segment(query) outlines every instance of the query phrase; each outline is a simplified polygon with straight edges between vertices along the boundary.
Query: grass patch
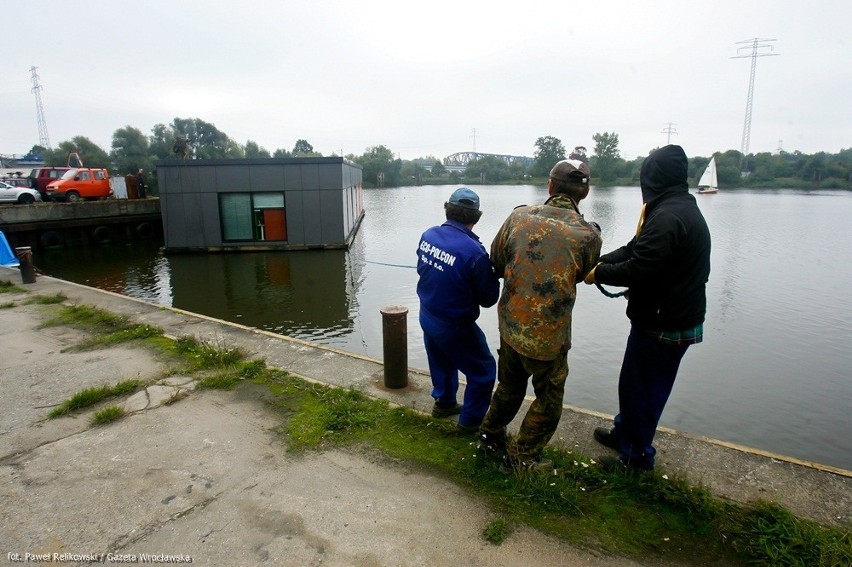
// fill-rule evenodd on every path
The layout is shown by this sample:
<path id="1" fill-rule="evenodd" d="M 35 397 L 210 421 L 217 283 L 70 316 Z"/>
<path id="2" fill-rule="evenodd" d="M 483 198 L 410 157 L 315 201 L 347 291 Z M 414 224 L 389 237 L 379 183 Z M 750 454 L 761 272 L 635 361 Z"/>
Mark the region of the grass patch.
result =
<path id="1" fill-rule="evenodd" d="M 162 335 L 162 330 L 158 328 L 143 324 L 130 326 L 116 331 L 93 337 L 80 343 L 73 348 L 73 350 L 82 350 L 119 344 L 135 340 L 145 339 Z"/>
<path id="2" fill-rule="evenodd" d="M 133 379 L 120 382 L 113 386 L 102 386 L 87 388 L 78 392 L 55 408 L 48 415 L 49 418 L 56 418 L 70 413 L 76 411 L 90 407 L 110 398 L 129 395 L 139 389 L 142 385 L 141 381 Z"/>
<path id="3" fill-rule="evenodd" d="M 175 340 L 171 348 L 173 352 L 179 355 L 189 363 L 189 371 L 195 371 L 233 366 L 241 362 L 247 354 L 239 348 L 228 348 L 213 345 L 199 341 L 192 337 L 182 337 Z"/>
<path id="4" fill-rule="evenodd" d="M 204 377 L 198 380 L 196 384 L 196 389 L 206 389 L 229 390 L 233 389 L 236 385 L 245 380 L 257 378 L 265 372 L 265 363 L 263 360 L 241 361 L 229 365 L 227 371 Z"/>
<path id="5" fill-rule="evenodd" d="M 118 420 L 126 415 L 124 408 L 116 405 L 110 405 L 96 412 L 92 419 L 92 423 L 96 425 L 103 425 Z"/>
<path id="6" fill-rule="evenodd" d="M 508 523 L 503 519 L 499 518 L 491 521 L 482 532 L 485 539 L 494 545 L 500 545 L 508 537 L 510 530 Z"/>
<path id="7" fill-rule="evenodd" d="M 845 566 L 852 565 L 852 537 L 848 531 L 844 532 L 825 528 L 814 522 L 797 518 L 785 509 L 773 503 L 759 502 L 754 507 L 737 514 L 732 514 L 729 535 L 733 546 L 747 556 L 763 558 L 765 565 L 781 565 L 799 567 L 818 565 Z"/>
<path id="8" fill-rule="evenodd" d="M 15 303 L 13 302 L 6 302 L 4 303 L 0 303 L 0 309 L 6 309 L 15 307 Z"/>
<path id="9" fill-rule="evenodd" d="M 25 303 L 29 304 L 50 305 L 64 303 L 68 298 L 61 292 L 52 295 L 44 296 L 37 296 L 29 300 Z"/>
<path id="10" fill-rule="evenodd" d="M 687 564 L 844 566 L 852 563 L 852 546 L 848 532 L 796 518 L 779 506 L 759 503 L 750 507 L 716 499 L 707 487 L 693 485 L 687 478 L 658 472 L 637 475 L 605 472 L 588 457 L 549 447 L 545 455 L 554 461 L 556 472 L 506 475 L 499 472 L 497 462 L 477 451 L 474 437 L 456 434 L 455 425 L 369 398 L 356 391 L 315 385 L 281 371 L 271 370 L 262 374 L 273 395 L 271 402 L 281 413 L 289 450 L 301 451 L 334 446 L 355 445 L 376 449 L 390 457 L 413 463 L 447 478 L 486 499 L 500 516 L 484 527 L 483 538 L 496 544 L 508 537 L 509 527 L 520 522 L 578 545 L 641 558 L 663 559 Z"/>
<path id="11" fill-rule="evenodd" d="M 53 317 L 43 323 L 41 327 L 64 326 L 70 326 L 82 329 L 101 335 L 113 333 L 131 326 L 128 319 L 88 305 L 72 305 L 63 307 L 56 312 Z"/>
<path id="12" fill-rule="evenodd" d="M 62 307 L 55 312 L 53 316 L 41 325 L 42 328 L 57 326 L 69 326 L 88 331 L 92 336 L 86 340 L 72 347 L 65 349 L 66 351 L 83 350 L 119 344 L 135 340 L 149 339 L 162 336 L 163 332 L 159 328 L 144 324 L 133 324 L 127 317 L 121 316 L 87 305 L 72 305 Z M 50 304 L 49 300 L 41 303 Z M 67 299 L 62 295 L 62 301 Z M 40 298 L 44 300 L 51 298 Z"/>
<path id="13" fill-rule="evenodd" d="M 29 293 L 26 289 L 16 285 L 9 281 L 5 280 L 0 280 L 0 293 Z"/>

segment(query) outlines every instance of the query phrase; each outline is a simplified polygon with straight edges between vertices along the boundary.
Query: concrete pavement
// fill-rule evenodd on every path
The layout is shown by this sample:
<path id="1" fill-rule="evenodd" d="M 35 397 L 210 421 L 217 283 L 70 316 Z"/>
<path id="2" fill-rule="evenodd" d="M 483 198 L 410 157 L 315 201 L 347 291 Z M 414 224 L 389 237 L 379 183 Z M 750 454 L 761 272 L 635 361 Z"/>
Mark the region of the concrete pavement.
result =
<path id="1" fill-rule="evenodd" d="M 431 407 L 428 375 L 412 369 L 407 389 L 384 389 L 382 362 L 229 323 L 162 307 L 48 277 L 25 286 L 29 294 L 0 294 L 0 304 L 13 301 L 15 307 L 0 309 L 0 468 L 4 485 L 0 513 L 0 558 L 10 563 L 28 553 L 66 553 L 86 564 L 87 554 L 116 562 L 123 555 L 169 555 L 207 565 L 527 565 L 531 564 L 625 566 L 639 563 L 578 549 L 524 527 L 516 531 L 499 548 L 484 541 L 481 530 L 496 516 L 484 503 L 452 484 L 401 463 L 347 449 L 297 455 L 288 454 L 276 429 L 281 421 L 260 402 L 263 393 L 246 386 L 231 392 L 197 391 L 173 406 L 162 403 L 175 393 L 193 387 L 187 377 L 169 376 L 163 363 L 146 350 L 123 346 L 78 353 L 60 351 L 84 337 L 80 332 L 63 327 L 37 328 L 44 315 L 38 306 L 23 304 L 28 297 L 64 293 L 69 302 L 91 305 L 164 329 L 169 336 L 191 336 L 215 344 L 239 347 L 271 365 L 329 385 L 357 388 L 367 394 L 427 412 Z M 660 431 L 659 466 L 710 486 L 716 494 L 739 501 L 773 499 L 797 514 L 828 524 L 849 526 L 852 473 L 670 431 Z M 48 409 L 83 388 L 135 377 L 160 379 L 158 385 L 126 401 L 131 416 L 105 427 L 91 427 L 86 415 L 44 421 Z M 567 407 L 554 442 L 590 455 L 601 453 L 590 432 L 612 417 Z M 0 278 L 21 285 L 19 271 L 0 268 Z"/>

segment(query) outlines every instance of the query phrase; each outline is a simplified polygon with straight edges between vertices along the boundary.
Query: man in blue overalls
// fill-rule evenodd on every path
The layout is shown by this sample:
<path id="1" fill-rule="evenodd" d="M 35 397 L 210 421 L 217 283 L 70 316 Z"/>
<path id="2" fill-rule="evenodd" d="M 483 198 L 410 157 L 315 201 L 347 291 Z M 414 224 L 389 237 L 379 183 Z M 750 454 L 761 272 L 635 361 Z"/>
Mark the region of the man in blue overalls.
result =
<path id="1" fill-rule="evenodd" d="M 461 187 L 455 191 L 444 205 L 447 222 L 424 231 L 419 243 L 417 269 L 419 276 L 417 291 L 420 300 L 419 321 L 422 328 L 433 388 L 432 396 L 435 400 L 431 415 L 441 418 L 459 414 L 458 428 L 463 432 L 476 432 L 489 406 L 496 377 L 496 361 L 489 348 L 484 334 L 476 322 L 481 308 L 493 306 L 499 297 L 499 281 L 495 274 L 486 250 L 472 229 L 481 216 L 479 196 L 469 188 Z M 463 405 L 457 402 L 459 371 L 467 377 Z"/>

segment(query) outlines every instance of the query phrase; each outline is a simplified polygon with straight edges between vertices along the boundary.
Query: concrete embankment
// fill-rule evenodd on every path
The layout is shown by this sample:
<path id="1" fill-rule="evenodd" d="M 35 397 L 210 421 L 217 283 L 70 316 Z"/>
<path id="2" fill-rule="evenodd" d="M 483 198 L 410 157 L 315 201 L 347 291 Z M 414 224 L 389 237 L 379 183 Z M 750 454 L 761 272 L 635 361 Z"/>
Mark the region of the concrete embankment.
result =
<path id="1" fill-rule="evenodd" d="M 172 376 L 126 402 L 130 417 L 105 427 L 92 427 L 84 416 L 45 421 L 49 409 L 82 389 L 130 378 L 162 377 L 164 365 L 146 350 L 122 346 L 83 352 L 61 352 L 81 339 L 81 333 L 64 327 L 39 328 L 44 315 L 38 305 L 26 303 L 27 298 L 64 293 L 69 303 L 90 305 L 163 329 L 169 336 L 192 336 L 215 345 L 238 347 L 273 366 L 328 385 L 356 388 L 372 396 L 427 413 L 432 406 L 428 375 L 411 369 L 408 387 L 398 390 L 385 389 L 380 361 L 46 277 L 24 287 L 17 270 L 0 268 L 0 278 L 26 288 L 27 294 L 2 294 L 0 302 L 15 304 L 0 311 L 0 471 L 4 484 L 0 513 L 0 551 L 11 563 L 13 554 L 37 553 L 104 554 L 183 554 L 208 565 L 301 564 L 360 565 L 527 565 L 532 564 L 637 565 L 623 558 L 599 556 L 521 527 L 500 547 L 486 543 L 480 534 L 494 515 L 485 504 L 453 484 L 398 463 L 344 450 L 298 455 L 287 453 L 276 430 L 279 420 L 249 387 L 232 392 L 194 392 L 177 404 L 163 405 L 174 393 L 192 387 L 186 377 Z M 852 473 L 672 431 L 662 430 L 658 439 L 660 467 L 709 486 L 719 496 L 743 502 L 759 499 L 776 501 L 798 515 L 829 525 L 849 526 Z M 553 443 L 592 456 L 605 452 L 592 440 L 592 430 L 612 418 L 567 406 Z"/>

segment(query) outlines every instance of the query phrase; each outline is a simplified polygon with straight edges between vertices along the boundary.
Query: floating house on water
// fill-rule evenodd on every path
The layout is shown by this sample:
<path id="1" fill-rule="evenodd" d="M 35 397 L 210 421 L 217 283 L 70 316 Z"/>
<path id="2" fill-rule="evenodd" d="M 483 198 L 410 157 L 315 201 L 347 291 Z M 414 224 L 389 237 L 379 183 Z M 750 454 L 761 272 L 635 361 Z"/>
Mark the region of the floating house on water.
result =
<path id="1" fill-rule="evenodd" d="M 318 248 L 347 248 L 354 238 L 364 214 L 362 195 L 362 168 L 340 157 L 322 158 L 281 158 L 194 160 L 162 160 L 157 163 L 157 175 L 166 251 L 294 250 Z"/>

